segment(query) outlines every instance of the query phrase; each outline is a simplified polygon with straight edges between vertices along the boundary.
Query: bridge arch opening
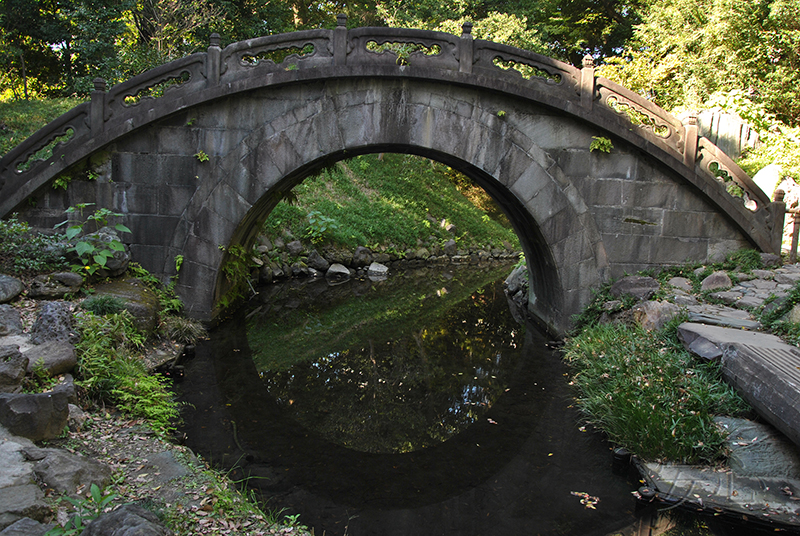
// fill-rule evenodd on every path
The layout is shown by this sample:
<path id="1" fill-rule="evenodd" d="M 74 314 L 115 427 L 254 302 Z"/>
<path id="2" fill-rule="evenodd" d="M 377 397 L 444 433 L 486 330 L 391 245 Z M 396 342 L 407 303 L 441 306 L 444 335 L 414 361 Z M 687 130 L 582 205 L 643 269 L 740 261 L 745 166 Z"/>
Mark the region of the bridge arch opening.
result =
<path id="1" fill-rule="evenodd" d="M 273 210 L 294 188 L 309 178 L 318 177 L 324 170 L 341 162 L 353 162 L 358 156 L 384 154 L 401 154 L 417 156 L 444 165 L 461 174 L 486 193 L 506 218 L 518 240 L 527 263 L 529 285 L 529 310 L 532 320 L 554 335 L 562 332 L 562 327 L 554 320 L 563 308 L 563 294 L 562 275 L 546 237 L 531 213 L 513 191 L 484 170 L 460 158 L 424 147 L 390 144 L 381 144 L 340 151 L 306 164 L 288 173 L 270 189 L 264 193 L 242 219 L 232 236 L 230 245 L 239 244 L 249 251 L 255 244 Z M 222 269 L 218 271 L 214 295 L 215 302 L 219 301 L 230 288 L 231 282 Z M 222 266 L 226 263 L 228 259 L 222 259 Z"/>

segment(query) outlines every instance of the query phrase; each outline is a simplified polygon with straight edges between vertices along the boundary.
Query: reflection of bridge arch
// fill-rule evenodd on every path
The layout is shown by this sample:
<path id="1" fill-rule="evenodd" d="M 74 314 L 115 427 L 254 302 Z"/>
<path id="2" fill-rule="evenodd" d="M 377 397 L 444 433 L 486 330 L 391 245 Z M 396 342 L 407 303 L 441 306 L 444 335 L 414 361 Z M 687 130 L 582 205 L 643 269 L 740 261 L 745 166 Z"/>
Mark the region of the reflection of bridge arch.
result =
<path id="1" fill-rule="evenodd" d="M 63 207 L 88 200 L 126 214 L 135 258 L 153 272 L 169 274 L 176 254 L 186 257 L 177 288 L 192 315 L 209 320 L 225 283 L 219 274 L 224 255 L 219 245 L 252 244 L 258 227 L 282 194 L 314 170 L 341 158 L 377 151 L 413 153 L 439 160 L 469 175 L 497 199 L 509 215 L 531 261 L 532 311 L 556 331 L 563 331 L 590 294 L 590 288 L 612 276 L 653 265 L 711 259 L 725 250 L 748 245 L 770 252 L 779 250 L 784 205 L 771 202 L 733 162 L 689 126 L 618 85 L 595 76 L 590 65 L 580 70 L 537 54 L 471 38 L 467 28 L 461 37 L 435 32 L 378 28 L 345 29 L 342 18 L 336 30 L 315 30 L 255 39 L 193 55 L 149 71 L 106 92 L 99 83 L 91 102 L 77 107 L 32 136 L 0 161 L 0 215 L 16 210 L 30 222 L 45 226 L 61 220 Z M 63 195 L 44 187 L 59 173 L 89 158 L 104 163 L 98 183 L 73 182 Z M 414 52 L 399 65 L 395 54 L 371 52 L 370 43 L 411 42 L 439 51 L 434 56 Z M 69 129 L 72 138 L 54 147 L 53 158 L 41 163 L 30 156 Z M 609 136 L 616 146 L 611 154 L 590 153 L 591 136 Z M 278 65 L 262 55 L 286 49 L 309 50 L 314 52 L 288 56 Z M 750 210 L 714 175 L 721 175 L 744 190 Z M 506 67 L 523 65 L 534 75 L 527 78 Z M 154 88 L 159 98 L 138 98 L 138 94 Z M 39 201 L 34 209 L 23 203 L 32 197 Z"/>

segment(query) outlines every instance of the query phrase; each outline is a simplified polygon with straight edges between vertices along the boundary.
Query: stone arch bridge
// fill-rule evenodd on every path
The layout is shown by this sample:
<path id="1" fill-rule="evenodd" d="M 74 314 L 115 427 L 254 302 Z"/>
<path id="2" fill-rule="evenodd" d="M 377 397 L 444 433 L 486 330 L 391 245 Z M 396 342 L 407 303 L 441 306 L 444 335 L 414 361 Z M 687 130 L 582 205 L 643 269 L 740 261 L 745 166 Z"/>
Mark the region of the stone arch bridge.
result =
<path id="1" fill-rule="evenodd" d="M 252 245 L 262 222 L 284 193 L 314 171 L 343 158 L 374 152 L 403 152 L 432 158 L 465 173 L 490 193 L 511 219 L 529 262 L 531 288 L 530 311 L 556 333 L 568 330 L 570 319 L 591 297 L 591 288 L 623 273 L 665 264 L 712 260 L 742 246 L 778 253 L 785 205 L 772 201 L 722 151 L 698 134 L 695 122 L 684 123 L 632 92 L 595 74 L 590 59 L 580 69 L 531 52 L 473 38 L 467 23 L 461 36 L 429 31 L 382 28 L 347 29 L 343 15 L 334 30 L 313 30 L 263 37 L 221 47 L 215 35 L 207 51 L 173 61 L 106 90 L 104 81 L 98 79 L 90 100 L 52 122 L 0 159 L 0 217 L 16 212 L 33 226 L 50 227 L 64 219 L 64 208 L 87 201 L 123 213 L 133 257 L 154 274 L 174 275 L 176 254 L 185 256 L 176 289 L 191 316 L 208 321 L 218 313 L 215 304 L 227 287 L 221 269 L 227 255 L 220 246 Z M 95 180 L 72 180 L 65 190 L 52 188 L 53 179 L 65 173 L 77 176 L 88 171 Z M 614 145 L 610 153 L 589 150 L 594 137 L 609 138 Z"/>

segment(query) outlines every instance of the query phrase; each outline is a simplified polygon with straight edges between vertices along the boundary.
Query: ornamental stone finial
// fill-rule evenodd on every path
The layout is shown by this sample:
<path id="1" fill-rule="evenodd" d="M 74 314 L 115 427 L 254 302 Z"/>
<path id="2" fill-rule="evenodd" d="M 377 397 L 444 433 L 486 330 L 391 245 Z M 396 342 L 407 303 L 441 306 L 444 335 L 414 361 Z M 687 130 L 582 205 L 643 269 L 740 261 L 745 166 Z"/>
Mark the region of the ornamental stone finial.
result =
<path id="1" fill-rule="evenodd" d="M 774 201 L 777 202 L 783 202 L 784 200 L 785 194 L 784 190 L 780 189 L 776 189 L 774 193 Z"/>
<path id="2" fill-rule="evenodd" d="M 342 13 L 337 15 L 337 26 L 340 27 L 346 27 L 347 15 Z"/>
<path id="3" fill-rule="evenodd" d="M 98 77 L 93 80 L 94 88 L 95 91 L 100 91 L 105 92 L 106 90 L 106 80 L 103 78 Z"/>
<path id="4" fill-rule="evenodd" d="M 467 21 L 462 24 L 462 37 L 466 36 L 471 35 L 473 24 L 472 22 Z"/>
<path id="5" fill-rule="evenodd" d="M 215 47 L 220 47 L 220 36 L 219 34 L 215 32 L 210 35 L 210 46 Z"/>
<path id="6" fill-rule="evenodd" d="M 588 54 L 583 58 L 582 63 L 583 68 L 593 68 L 594 66 L 594 58 L 590 55 Z"/>

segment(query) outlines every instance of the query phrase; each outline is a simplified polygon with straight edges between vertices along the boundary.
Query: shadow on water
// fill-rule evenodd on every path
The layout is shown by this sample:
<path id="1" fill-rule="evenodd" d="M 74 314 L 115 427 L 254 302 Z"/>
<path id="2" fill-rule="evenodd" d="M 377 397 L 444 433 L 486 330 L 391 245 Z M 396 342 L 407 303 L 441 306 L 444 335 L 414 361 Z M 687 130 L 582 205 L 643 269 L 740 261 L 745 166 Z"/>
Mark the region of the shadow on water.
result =
<path id="1" fill-rule="evenodd" d="M 325 282 L 295 283 L 262 289 L 259 299 L 214 332 L 187 365 L 181 398 L 190 404 L 185 412 L 187 445 L 217 464 L 231 469 L 233 479 L 245 479 L 268 499 L 267 506 L 301 514 L 301 521 L 320 535 L 480 535 L 511 534 L 574 535 L 638 535 L 641 514 L 631 493 L 640 485 L 635 479 L 613 472 L 610 446 L 599 435 L 582 431 L 559 355 L 547 348 L 545 336 L 531 326 L 522 331 L 511 319 L 500 284 L 509 267 L 492 272 L 422 272 L 383 282 L 355 281 L 331 288 Z"/>

